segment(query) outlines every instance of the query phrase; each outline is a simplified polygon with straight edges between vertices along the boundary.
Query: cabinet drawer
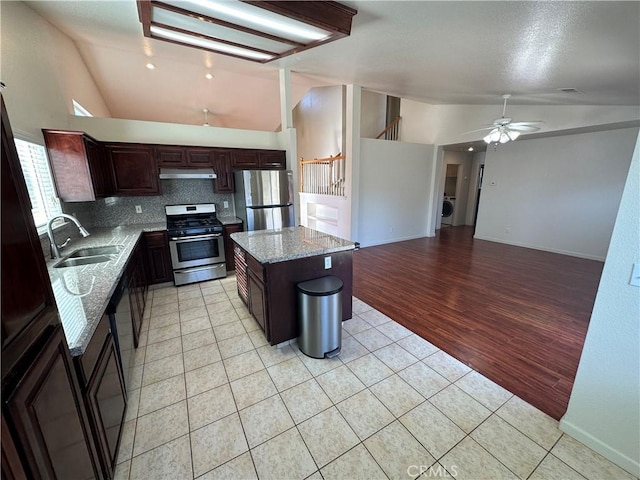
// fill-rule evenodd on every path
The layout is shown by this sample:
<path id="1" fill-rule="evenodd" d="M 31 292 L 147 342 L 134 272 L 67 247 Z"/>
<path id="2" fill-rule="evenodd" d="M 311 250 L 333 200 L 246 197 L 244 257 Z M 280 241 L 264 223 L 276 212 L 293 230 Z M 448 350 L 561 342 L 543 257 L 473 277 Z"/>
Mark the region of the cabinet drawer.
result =
<path id="1" fill-rule="evenodd" d="M 245 260 L 248 268 L 254 275 L 258 279 L 263 282 L 265 281 L 264 268 L 257 260 L 247 253 L 245 256 Z"/>
<path id="2" fill-rule="evenodd" d="M 85 386 L 87 385 L 99 358 L 106 339 L 109 334 L 109 319 L 107 315 L 103 315 L 83 355 L 79 357 L 78 365 L 79 365 L 81 371 L 79 376 L 81 383 Z"/>

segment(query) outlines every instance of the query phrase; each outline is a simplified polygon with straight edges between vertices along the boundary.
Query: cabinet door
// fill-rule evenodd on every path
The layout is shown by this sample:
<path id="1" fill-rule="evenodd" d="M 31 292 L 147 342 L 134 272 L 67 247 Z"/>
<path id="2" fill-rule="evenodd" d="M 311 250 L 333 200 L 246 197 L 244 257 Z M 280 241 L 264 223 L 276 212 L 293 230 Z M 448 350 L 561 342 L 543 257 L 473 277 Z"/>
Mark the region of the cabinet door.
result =
<path id="1" fill-rule="evenodd" d="M 259 168 L 260 164 L 258 154 L 256 150 L 234 150 L 232 154 L 232 164 L 233 168 L 240 169 L 254 169 Z"/>
<path id="2" fill-rule="evenodd" d="M 86 479 L 100 477 L 94 464 L 93 444 L 86 428 L 86 420 L 74 375 L 70 356 L 64 338 L 61 325 L 57 325 L 50 331 L 44 344 L 11 395 L 5 400 L 9 414 L 10 427 L 14 443 L 19 444 L 24 454 L 25 468 L 30 471 L 29 478 Z"/>
<path id="3" fill-rule="evenodd" d="M 126 393 L 113 336 L 110 334 L 107 338 L 100 357 L 91 377 L 86 394 L 89 412 L 104 462 L 103 468 L 107 478 L 111 478 L 116 460 L 121 429 L 124 422 L 126 407 Z"/>
<path id="4" fill-rule="evenodd" d="M 217 177 L 214 182 L 215 190 L 218 193 L 234 193 L 234 183 L 232 167 L 231 152 L 227 151 L 221 151 L 215 153 L 215 161 L 214 166 Z"/>
<path id="5" fill-rule="evenodd" d="M 85 135 L 83 139 L 93 187 L 96 198 L 103 198 L 112 194 L 111 178 L 105 155 L 104 148 L 100 143 Z"/>
<path id="6" fill-rule="evenodd" d="M 255 275 L 252 270 L 248 270 L 249 309 L 252 314 L 267 336 L 267 341 L 269 338 L 265 325 L 266 323 L 267 311 L 265 289 L 264 285 Z"/>
<path id="7" fill-rule="evenodd" d="M 172 146 L 157 146 L 155 149 L 157 161 L 159 167 L 183 167 L 187 165 L 186 153 L 184 147 Z"/>
<path id="8" fill-rule="evenodd" d="M 286 165 L 286 156 L 284 151 L 272 150 L 265 150 L 259 152 L 259 160 L 261 168 L 270 169 L 285 169 Z"/>
<path id="9" fill-rule="evenodd" d="M 105 146 L 109 162 L 114 190 L 114 194 L 123 196 L 156 195 L 160 195 L 160 187 L 156 161 L 152 154 L 152 148 L 146 145 L 126 144 L 108 144 Z"/>
<path id="10" fill-rule="evenodd" d="M 213 164 L 213 150 L 211 149 L 187 148 L 187 165 L 190 167 L 211 167 Z"/>
<path id="11" fill-rule="evenodd" d="M 226 267 L 227 271 L 235 270 L 234 247 L 234 243 L 230 236 L 232 233 L 239 232 L 243 231 L 243 227 L 242 223 L 238 224 L 225 225 L 223 231 L 225 251 L 225 255 Z"/>
<path id="12" fill-rule="evenodd" d="M 17 361 L 41 334 L 49 323 L 58 322 L 55 302 L 40 243 L 31 211 L 31 203 L 18 157 L 8 116 L 2 98 L 1 102 L 1 169 L 0 173 L 1 189 L 1 263 L 2 267 L 1 327 L 2 357 L 0 361 L 3 381 Z"/>
<path id="13" fill-rule="evenodd" d="M 167 232 L 150 232 L 145 233 L 146 255 L 147 280 L 150 285 L 172 281 L 173 275 L 167 235 Z"/>

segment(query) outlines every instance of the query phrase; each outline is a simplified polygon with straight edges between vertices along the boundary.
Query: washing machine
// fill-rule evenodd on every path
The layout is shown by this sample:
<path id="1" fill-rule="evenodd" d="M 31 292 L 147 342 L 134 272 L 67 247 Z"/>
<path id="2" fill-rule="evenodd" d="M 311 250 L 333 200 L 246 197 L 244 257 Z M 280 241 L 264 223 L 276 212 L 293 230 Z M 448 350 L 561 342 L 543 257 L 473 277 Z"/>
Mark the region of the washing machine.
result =
<path id="1" fill-rule="evenodd" d="M 442 212 L 441 216 L 442 216 L 441 224 L 449 225 L 453 225 L 453 216 L 455 208 L 455 201 L 456 201 L 455 197 L 445 196 L 443 202 Z"/>

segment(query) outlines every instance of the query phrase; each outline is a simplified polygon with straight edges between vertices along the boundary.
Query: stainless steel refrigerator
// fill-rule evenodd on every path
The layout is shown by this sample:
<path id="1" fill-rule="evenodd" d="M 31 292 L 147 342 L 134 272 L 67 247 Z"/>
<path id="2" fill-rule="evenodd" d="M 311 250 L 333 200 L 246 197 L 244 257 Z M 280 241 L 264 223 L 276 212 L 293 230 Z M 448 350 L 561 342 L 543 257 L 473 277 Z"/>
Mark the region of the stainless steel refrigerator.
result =
<path id="1" fill-rule="evenodd" d="M 244 170 L 235 172 L 234 176 L 235 188 L 234 199 L 236 211 L 236 215 L 244 221 L 246 230 L 250 231 L 254 230 L 275 229 L 294 226 L 295 219 L 294 214 L 292 172 L 283 170 Z"/>

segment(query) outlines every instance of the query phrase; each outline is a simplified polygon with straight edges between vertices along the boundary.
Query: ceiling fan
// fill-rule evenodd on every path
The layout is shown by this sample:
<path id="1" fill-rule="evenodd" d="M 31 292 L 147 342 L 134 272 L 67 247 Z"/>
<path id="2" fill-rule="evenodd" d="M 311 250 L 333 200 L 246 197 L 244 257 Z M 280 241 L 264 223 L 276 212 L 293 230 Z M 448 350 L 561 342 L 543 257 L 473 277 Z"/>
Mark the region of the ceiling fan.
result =
<path id="1" fill-rule="evenodd" d="M 482 139 L 488 144 L 506 143 L 517 139 L 521 133 L 527 133 L 539 130 L 541 128 L 536 124 L 542 124 L 542 121 L 533 121 L 513 122 L 511 118 L 505 116 L 506 110 L 506 106 L 508 99 L 512 97 L 509 93 L 502 95 L 504 101 L 502 117 L 495 120 L 492 124 L 477 130 L 468 133 L 490 130 L 490 132 Z"/>

